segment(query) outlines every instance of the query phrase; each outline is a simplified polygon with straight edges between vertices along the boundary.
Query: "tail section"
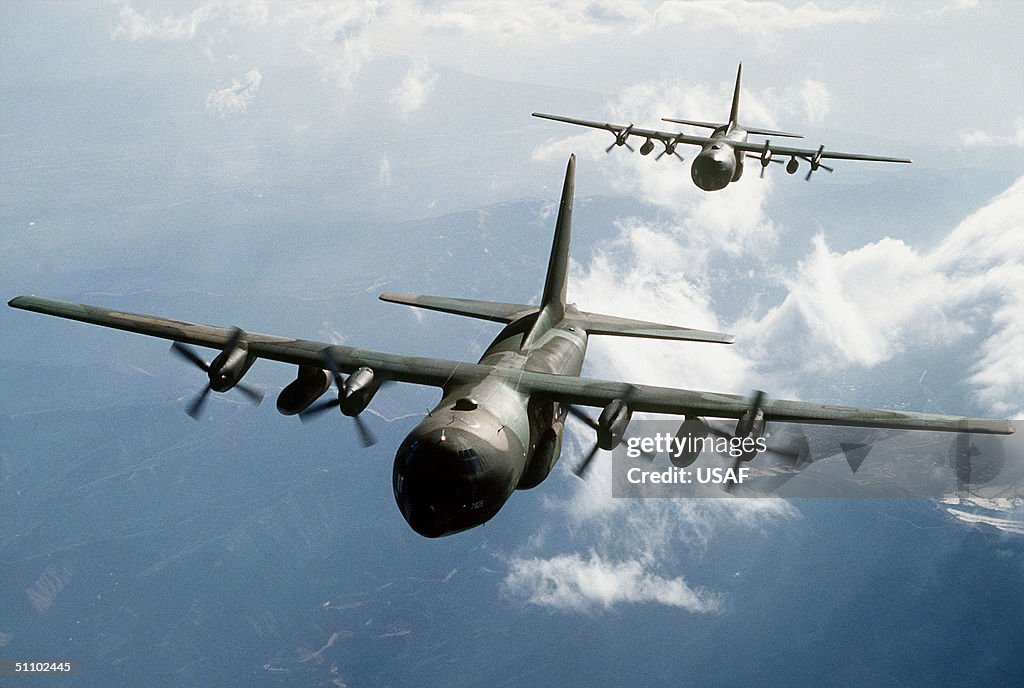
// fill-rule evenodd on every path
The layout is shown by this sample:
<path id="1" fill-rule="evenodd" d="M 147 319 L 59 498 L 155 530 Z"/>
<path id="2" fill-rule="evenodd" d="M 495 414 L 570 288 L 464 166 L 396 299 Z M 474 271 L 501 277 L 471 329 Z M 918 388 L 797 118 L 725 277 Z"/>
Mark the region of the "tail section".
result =
<path id="1" fill-rule="evenodd" d="M 536 320 L 530 332 L 524 341 L 524 346 L 564 319 L 566 315 L 566 295 L 573 205 L 576 158 L 572 154 L 568 162 L 552 246 L 540 306 L 495 302 L 401 293 L 383 293 L 379 298 L 385 301 L 496 322 L 510 323 L 530 315 L 537 314 Z"/>
<path id="2" fill-rule="evenodd" d="M 731 106 L 729 120 L 726 124 L 673 118 L 662 118 L 663 121 L 700 127 L 714 129 L 726 126 L 730 129 L 737 126 L 750 134 L 780 137 L 803 138 L 802 135 L 767 129 L 749 127 L 739 124 L 739 106 L 741 85 L 742 63 L 739 63 Z"/>
<path id="3" fill-rule="evenodd" d="M 496 322 L 509 323 L 537 314 L 530 331 L 523 341 L 523 347 L 527 348 L 551 328 L 566 320 L 591 334 L 596 334 L 721 343 L 733 343 L 733 335 L 578 311 L 574 306 L 567 307 L 566 298 L 574 191 L 576 157 L 571 155 L 568 162 L 541 302 L 539 306 L 410 294 L 388 293 L 380 295 L 380 300 Z"/>
<path id="4" fill-rule="evenodd" d="M 737 73 L 731 108 L 729 120 L 729 125 L 738 125 L 738 117 L 741 83 L 742 63 L 740 61 Z"/>
<path id="5" fill-rule="evenodd" d="M 547 269 L 544 288 L 540 307 L 542 311 L 548 311 L 551 317 L 551 322 L 556 323 L 564 317 L 565 313 L 567 281 L 573 205 L 576 158 L 574 154 L 569 157 L 562 193 L 553 242 Z"/>

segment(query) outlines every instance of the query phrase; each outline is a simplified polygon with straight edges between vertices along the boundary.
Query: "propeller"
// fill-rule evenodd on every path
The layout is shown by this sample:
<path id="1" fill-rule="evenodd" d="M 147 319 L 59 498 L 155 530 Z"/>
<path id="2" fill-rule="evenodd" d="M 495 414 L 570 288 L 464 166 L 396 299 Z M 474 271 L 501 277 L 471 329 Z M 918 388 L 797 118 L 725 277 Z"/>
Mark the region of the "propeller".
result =
<path id="1" fill-rule="evenodd" d="M 763 415 L 761 408 L 766 394 L 761 390 L 755 390 L 747 410 L 737 422 L 735 429 L 730 433 L 709 425 L 709 432 L 732 441 L 737 438 L 745 438 L 758 430 L 758 437 L 763 431 Z M 734 457 L 732 472 L 736 474 L 741 462 L 749 462 L 757 455 L 756 451 L 752 454 L 740 454 Z M 726 491 L 731 493 L 732 483 L 726 485 Z M 759 430 L 756 426 L 759 421 L 762 426 Z"/>
<path id="2" fill-rule="evenodd" d="M 171 351 L 207 373 L 209 380 L 202 390 L 198 393 L 186 409 L 189 416 L 196 420 L 200 417 L 210 391 L 225 392 L 235 387 L 257 406 L 262 401 L 264 394 L 256 388 L 239 381 L 251 363 L 248 359 L 247 350 L 244 340 L 244 332 L 239 328 L 234 328 L 221 353 L 208 364 L 192 347 L 177 341 L 172 343 Z"/>
<path id="3" fill-rule="evenodd" d="M 674 137 L 669 141 L 663 142 L 665 147 L 663 151 L 658 154 L 655 158 L 656 161 L 661 159 L 666 154 L 674 155 L 682 161 L 685 159 L 675 150 L 679 142 L 679 137 Z"/>
<path id="4" fill-rule="evenodd" d="M 594 445 L 585 457 L 573 470 L 577 477 L 584 478 L 587 470 L 600 449 L 608 451 L 615 449 L 625 438 L 625 431 L 629 424 L 632 414 L 627 402 L 630 394 L 626 394 L 626 399 L 618 399 L 611 402 L 604 408 L 598 421 L 594 420 L 571 404 L 566 406 L 569 413 L 595 431 L 596 439 Z M 648 460 L 653 461 L 655 457 L 653 453 L 641 452 Z"/>
<path id="5" fill-rule="evenodd" d="M 809 181 L 813 173 L 820 168 L 825 170 L 830 173 L 833 173 L 833 168 L 822 164 L 821 161 L 824 150 L 824 145 L 821 145 L 816 153 L 810 158 L 810 167 L 805 177 L 805 181 Z"/>
<path id="6" fill-rule="evenodd" d="M 763 179 L 765 171 L 768 166 L 772 161 L 772 151 L 770 148 L 770 140 L 766 140 L 760 156 L 760 160 L 761 168 L 759 177 Z"/>
<path id="7" fill-rule="evenodd" d="M 761 168 L 759 177 L 764 178 L 765 171 L 771 163 L 784 164 L 784 161 L 773 157 L 773 153 L 768 147 L 769 142 L 765 141 L 765 147 L 761 153 L 747 153 L 745 157 L 756 159 L 759 161 Z M 798 164 L 795 160 L 791 160 L 786 169 L 791 174 L 795 171 Z"/>
<path id="8" fill-rule="evenodd" d="M 346 380 L 341 373 L 337 362 L 329 348 L 323 355 L 324 363 L 334 379 L 339 394 L 336 398 L 324 400 L 313 405 L 298 414 L 301 421 L 306 422 L 335 407 L 339 407 L 343 414 L 353 419 L 360 439 L 361 444 L 364 448 L 377 444 L 377 439 L 359 414 L 366 408 L 364 404 L 362 408 L 348 409 L 343 405 L 355 394 L 367 388 L 363 384 L 354 389 L 359 374 L 366 370 L 369 374 L 368 378 L 371 388 L 366 403 L 382 385 L 372 381 L 372 371 L 368 368 L 360 368 Z"/>
<path id="9" fill-rule="evenodd" d="M 628 142 L 628 137 L 634 126 L 632 123 L 616 132 L 613 132 L 615 139 L 606 149 L 606 153 L 609 153 L 616 146 L 624 146 L 632 152 L 635 150 Z"/>

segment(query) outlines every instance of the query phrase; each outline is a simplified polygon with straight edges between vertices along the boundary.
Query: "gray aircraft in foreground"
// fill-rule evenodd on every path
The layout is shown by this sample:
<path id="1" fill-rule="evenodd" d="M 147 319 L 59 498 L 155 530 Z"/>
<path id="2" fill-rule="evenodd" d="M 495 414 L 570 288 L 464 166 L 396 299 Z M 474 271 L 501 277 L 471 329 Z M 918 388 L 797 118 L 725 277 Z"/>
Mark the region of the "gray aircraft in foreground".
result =
<path id="1" fill-rule="evenodd" d="M 665 153 L 683 159 L 676 149 L 679 144 L 695 145 L 702 148 L 691 165 L 691 177 L 697 186 L 706 191 L 720 190 L 742 177 L 745 157 L 758 159 L 761 166 L 761 177 L 772 162 L 785 163 L 785 169 L 790 174 L 797 173 L 802 159 L 808 163 L 807 181 L 818 168 L 832 173 L 832 169 L 821 161 L 829 159 L 905 163 L 912 163 L 910 159 L 828 151 L 822 145 L 817 150 L 775 145 L 768 139 L 761 143 L 747 141 L 750 134 L 774 137 L 803 138 L 802 135 L 742 125 L 738 120 L 742 65 L 739 65 L 729 118 L 726 124 L 671 118 L 662 118 L 667 122 L 712 129 L 711 136 L 698 136 L 681 133 L 636 128 L 633 124 L 621 125 L 534 112 L 535 117 L 610 131 L 616 138 L 605 151 L 610 152 L 615 146 L 625 146 L 632 152 L 629 137 L 645 139 L 639 150 L 642 155 L 649 155 L 654 149 L 656 140 L 665 147 L 655 158 L 660 159 Z"/>
<path id="2" fill-rule="evenodd" d="M 735 340 L 730 335 L 585 312 L 566 302 L 575 166 L 575 155 L 569 161 L 540 305 L 527 305 L 408 294 L 381 294 L 382 300 L 505 324 L 478 363 L 401 355 L 173 320 L 30 296 L 19 296 L 8 303 L 12 307 L 173 340 L 172 349 L 202 369 L 210 380 L 188 410 L 195 417 L 211 391 L 224 392 L 236 387 L 257 401 L 262 394 L 239 382 L 257 358 L 265 358 L 298 366 L 296 379 L 283 389 L 276 402 L 282 414 L 315 414 L 332 407 L 357 420 L 383 382 L 406 382 L 442 388 L 442 400 L 409 434 L 397 451 L 392 476 L 395 499 L 405 519 L 418 534 L 433 538 L 481 525 L 496 514 L 516 489 L 529 489 L 543 482 L 560 456 L 566 414 L 583 415 L 575 406 L 602 408 L 598 421 L 587 419 L 597 436 L 597 444 L 576 470 L 581 474 L 599 449 L 611 450 L 619 444 L 634 412 L 685 415 L 690 426 L 701 417 L 738 419 L 734 437 L 759 439 L 770 422 L 1008 434 L 1015 430 L 1009 421 L 858 408 L 770 399 L 758 392 L 754 398 L 580 377 L 589 335 L 598 334 L 730 344 Z M 218 349 L 220 353 L 208 364 L 188 344 Z M 317 402 L 334 381 L 338 397 Z M 358 426 L 366 444 L 372 443 L 364 426 Z"/>

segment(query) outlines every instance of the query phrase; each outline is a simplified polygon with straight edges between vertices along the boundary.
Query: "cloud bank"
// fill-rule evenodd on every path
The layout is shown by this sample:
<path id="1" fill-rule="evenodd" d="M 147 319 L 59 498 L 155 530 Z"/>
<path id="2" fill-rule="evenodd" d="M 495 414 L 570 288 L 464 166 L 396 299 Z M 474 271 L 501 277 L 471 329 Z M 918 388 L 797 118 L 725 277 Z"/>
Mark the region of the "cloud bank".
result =
<path id="1" fill-rule="evenodd" d="M 645 572 L 638 561 L 610 562 L 592 552 L 586 560 L 578 554 L 559 555 L 548 559 L 534 558 L 514 560 L 505 581 L 505 588 L 514 595 L 522 595 L 529 603 L 569 611 L 589 611 L 597 607 L 610 608 L 621 603 L 655 603 L 679 608 L 691 612 L 713 612 L 719 608 L 719 600 L 714 594 L 694 590 L 681 578 L 665 578 Z"/>

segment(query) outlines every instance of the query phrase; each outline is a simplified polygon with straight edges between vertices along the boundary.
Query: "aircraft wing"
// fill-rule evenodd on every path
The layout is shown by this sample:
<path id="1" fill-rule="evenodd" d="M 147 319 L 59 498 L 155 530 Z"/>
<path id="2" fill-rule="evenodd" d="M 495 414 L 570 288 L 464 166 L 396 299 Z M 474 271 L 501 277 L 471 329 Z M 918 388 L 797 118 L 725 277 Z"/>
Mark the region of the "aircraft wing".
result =
<path id="1" fill-rule="evenodd" d="M 628 131 L 628 135 L 647 139 L 658 140 L 666 144 L 679 143 L 703 146 L 708 142 L 709 137 L 691 135 L 680 133 L 636 128 L 631 125 L 621 125 L 541 113 L 531 113 L 536 117 L 581 126 L 605 130 L 619 136 Z"/>
<path id="2" fill-rule="evenodd" d="M 615 400 L 624 400 L 633 411 L 724 418 L 740 418 L 749 408 L 750 402 L 742 396 L 626 383 L 553 374 L 441 359 L 394 354 L 307 340 L 253 333 L 245 333 L 249 353 L 257 357 L 298 365 L 322 366 L 328 349 L 341 372 L 349 373 L 362 366 L 370 367 L 384 379 L 438 387 L 478 381 L 488 377 L 501 377 L 522 391 L 569 404 L 602 407 Z M 1014 433 L 1013 425 L 1009 421 L 827 405 L 799 401 L 769 400 L 761 405 L 766 421 L 833 425 L 1004 434 Z M 233 328 L 218 327 L 31 296 L 19 296 L 8 302 L 11 307 L 200 346 L 221 349 L 232 339 Z"/>
<path id="3" fill-rule="evenodd" d="M 596 407 L 602 407 L 614 400 L 621 399 L 634 411 L 676 415 L 705 416 L 715 418 L 739 418 L 750 409 L 750 400 L 742 396 L 539 373 L 528 371 L 516 376 L 521 386 L 526 387 L 533 393 L 566 403 Z M 769 399 L 760 405 L 766 421 L 862 427 L 970 432 L 993 434 L 1013 434 L 1014 428 L 1010 421 L 852 407 L 797 401 Z"/>
<path id="4" fill-rule="evenodd" d="M 836 152 L 821 148 L 820 153 L 820 159 L 854 160 L 899 163 L 912 163 L 911 159 L 905 158 L 882 156 L 854 153 Z M 819 154 L 819 149 L 810 149 L 788 146 L 780 146 L 774 145 L 769 142 L 768 147 L 775 156 L 787 156 L 810 160 Z M 728 142 L 734 149 L 755 154 L 759 154 L 764 151 L 765 143 L 758 143 L 757 142 Z"/>
<path id="5" fill-rule="evenodd" d="M 324 351 L 330 348 L 340 371 L 349 373 L 362 366 L 367 366 L 388 380 L 442 387 L 449 383 L 484 378 L 490 371 L 490 367 L 476 364 L 423 357 L 408 356 L 335 345 L 329 343 L 246 332 L 245 338 L 250 354 L 260 358 L 298 365 L 324 366 Z M 232 335 L 233 329 L 200 324 L 32 296 L 18 296 L 7 304 L 12 307 L 189 344 L 217 349 L 224 348 Z"/>
<path id="6" fill-rule="evenodd" d="M 709 137 L 689 135 L 681 133 L 637 128 L 630 125 L 615 124 L 540 113 L 532 113 L 536 117 L 581 126 L 606 130 L 618 136 L 625 134 L 643 139 L 657 140 L 667 144 L 679 143 L 703 146 L 709 141 Z M 833 151 L 773 145 L 769 142 L 768 147 L 775 156 L 792 157 L 810 160 L 820 153 L 820 159 L 852 160 L 900 163 L 912 163 L 911 159 L 905 158 Z M 728 145 L 736 150 L 756 154 L 764 152 L 765 143 L 728 141 Z"/>

